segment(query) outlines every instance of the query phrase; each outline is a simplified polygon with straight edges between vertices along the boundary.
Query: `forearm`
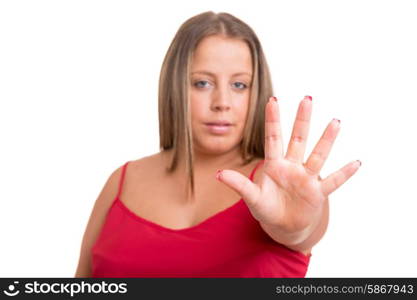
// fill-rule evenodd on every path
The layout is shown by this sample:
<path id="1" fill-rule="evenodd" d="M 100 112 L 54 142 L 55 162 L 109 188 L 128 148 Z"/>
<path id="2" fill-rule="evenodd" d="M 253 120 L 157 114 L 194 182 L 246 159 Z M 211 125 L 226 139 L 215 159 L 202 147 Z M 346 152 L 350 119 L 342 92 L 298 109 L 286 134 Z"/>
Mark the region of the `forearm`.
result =
<path id="1" fill-rule="evenodd" d="M 316 225 L 309 229 L 305 231 L 293 234 L 288 234 L 281 231 L 275 227 L 266 226 L 265 224 L 259 223 L 264 230 L 271 238 L 279 243 L 284 245 L 289 248 L 293 250 L 302 252 L 306 254 L 310 253 L 313 246 L 319 242 L 324 235 L 327 229 L 329 218 L 329 205 L 327 198 L 323 205 L 323 209 L 319 220 Z"/>

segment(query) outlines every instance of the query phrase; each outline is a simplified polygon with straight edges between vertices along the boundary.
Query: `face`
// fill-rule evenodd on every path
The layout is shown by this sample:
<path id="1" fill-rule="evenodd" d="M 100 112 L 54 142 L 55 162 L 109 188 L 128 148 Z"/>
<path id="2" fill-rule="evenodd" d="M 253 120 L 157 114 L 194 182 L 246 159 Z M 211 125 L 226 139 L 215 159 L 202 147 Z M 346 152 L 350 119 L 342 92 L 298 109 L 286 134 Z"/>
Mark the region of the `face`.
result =
<path id="1" fill-rule="evenodd" d="M 191 118 L 194 141 L 194 150 L 207 154 L 221 154 L 237 148 L 243 137 L 243 130 L 246 122 L 249 104 L 252 76 L 252 61 L 249 47 L 244 41 L 218 36 L 211 36 L 205 38 L 200 42 L 195 50 L 191 67 L 189 92 L 191 103 Z"/>

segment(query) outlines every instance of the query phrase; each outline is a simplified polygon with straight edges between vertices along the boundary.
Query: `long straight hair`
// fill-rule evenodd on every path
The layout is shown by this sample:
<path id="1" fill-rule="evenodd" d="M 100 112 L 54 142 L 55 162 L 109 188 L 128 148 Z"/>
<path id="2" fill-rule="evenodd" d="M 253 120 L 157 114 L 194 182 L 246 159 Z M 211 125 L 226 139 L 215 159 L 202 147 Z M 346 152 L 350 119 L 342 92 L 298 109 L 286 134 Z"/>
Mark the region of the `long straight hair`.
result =
<path id="1" fill-rule="evenodd" d="M 180 27 L 170 45 L 163 62 L 160 73 L 158 101 L 160 146 L 161 151 L 172 149 L 173 155 L 169 166 L 165 171 L 172 172 L 177 168 L 180 155 L 185 155 L 186 171 L 188 177 L 187 192 L 194 194 L 193 147 L 193 134 L 191 126 L 189 87 L 189 78 L 192 59 L 195 50 L 198 44 L 203 38 L 214 35 L 219 35 L 243 41 L 249 46 L 253 64 L 253 74 L 248 115 L 240 145 L 241 154 L 245 165 L 255 158 L 264 158 L 264 122 L 265 106 L 273 91 L 269 68 L 259 40 L 253 30 L 245 23 L 231 14 L 208 11 L 194 16 L 184 22 Z"/>

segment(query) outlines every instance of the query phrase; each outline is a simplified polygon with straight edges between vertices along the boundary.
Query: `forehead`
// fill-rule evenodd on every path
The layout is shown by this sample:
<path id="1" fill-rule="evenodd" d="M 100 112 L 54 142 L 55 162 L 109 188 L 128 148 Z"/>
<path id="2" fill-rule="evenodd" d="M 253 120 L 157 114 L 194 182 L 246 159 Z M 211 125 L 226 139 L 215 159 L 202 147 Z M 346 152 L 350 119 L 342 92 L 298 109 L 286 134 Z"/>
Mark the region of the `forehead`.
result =
<path id="1" fill-rule="evenodd" d="M 219 36 L 211 36 L 205 38 L 199 43 L 194 52 L 191 67 L 191 72 L 202 71 L 208 71 L 215 74 L 220 73 L 218 74 L 228 73 L 232 74 L 245 72 L 251 74 L 252 68 L 252 60 L 249 47 L 244 41 L 236 39 Z"/>

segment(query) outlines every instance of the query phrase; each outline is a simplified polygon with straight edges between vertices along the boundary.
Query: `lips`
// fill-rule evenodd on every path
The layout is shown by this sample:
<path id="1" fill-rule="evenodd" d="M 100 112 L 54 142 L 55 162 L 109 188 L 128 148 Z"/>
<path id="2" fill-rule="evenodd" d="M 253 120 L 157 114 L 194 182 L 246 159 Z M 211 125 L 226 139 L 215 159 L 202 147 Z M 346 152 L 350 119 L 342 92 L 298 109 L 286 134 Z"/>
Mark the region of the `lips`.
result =
<path id="1" fill-rule="evenodd" d="M 215 122 L 211 122 L 205 123 L 209 132 L 212 134 L 218 135 L 227 134 L 232 126 L 232 125 L 230 122 L 226 121 L 217 121 Z"/>
<path id="2" fill-rule="evenodd" d="M 226 121 L 217 121 L 215 122 L 210 122 L 206 123 L 206 125 L 221 126 L 228 126 L 233 125 L 230 122 Z"/>

